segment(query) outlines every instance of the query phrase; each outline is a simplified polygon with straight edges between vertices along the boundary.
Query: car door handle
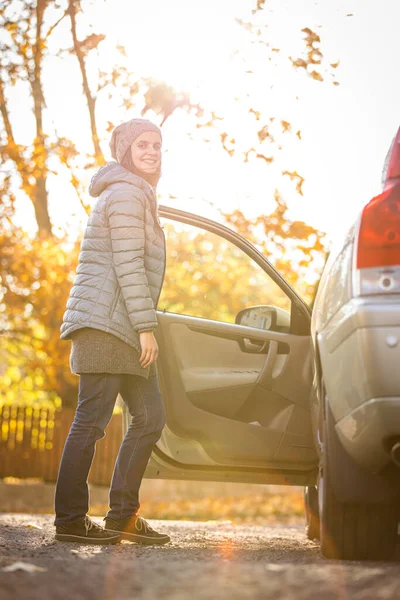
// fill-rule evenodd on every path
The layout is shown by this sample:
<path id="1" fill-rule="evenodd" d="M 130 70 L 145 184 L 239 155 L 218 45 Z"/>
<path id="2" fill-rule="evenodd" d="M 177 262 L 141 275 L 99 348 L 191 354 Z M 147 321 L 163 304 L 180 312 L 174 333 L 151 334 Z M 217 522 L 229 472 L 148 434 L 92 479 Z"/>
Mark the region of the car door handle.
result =
<path id="1" fill-rule="evenodd" d="M 270 342 L 269 340 L 265 341 L 262 340 L 258 343 L 251 342 L 249 338 L 243 338 L 243 350 L 247 352 L 254 353 L 263 353 L 269 344 Z"/>

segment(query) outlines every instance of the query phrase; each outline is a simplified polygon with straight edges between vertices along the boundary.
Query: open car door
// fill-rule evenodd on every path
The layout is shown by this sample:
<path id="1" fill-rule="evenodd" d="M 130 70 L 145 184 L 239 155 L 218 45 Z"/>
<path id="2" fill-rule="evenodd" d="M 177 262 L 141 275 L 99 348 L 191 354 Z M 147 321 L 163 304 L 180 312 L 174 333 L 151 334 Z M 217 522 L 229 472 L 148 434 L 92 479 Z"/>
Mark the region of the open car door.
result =
<path id="1" fill-rule="evenodd" d="M 259 251 L 245 239 L 228 228 L 211 220 L 182 211 L 160 206 L 159 211 L 167 242 L 167 267 L 157 314 L 159 325 L 154 334 L 159 345 L 158 374 L 161 391 L 167 414 L 167 423 L 150 459 L 145 476 L 162 478 L 302 485 L 315 484 L 318 461 L 313 441 L 310 411 L 310 398 L 312 378 L 310 328 L 310 311 L 299 297 Z"/>

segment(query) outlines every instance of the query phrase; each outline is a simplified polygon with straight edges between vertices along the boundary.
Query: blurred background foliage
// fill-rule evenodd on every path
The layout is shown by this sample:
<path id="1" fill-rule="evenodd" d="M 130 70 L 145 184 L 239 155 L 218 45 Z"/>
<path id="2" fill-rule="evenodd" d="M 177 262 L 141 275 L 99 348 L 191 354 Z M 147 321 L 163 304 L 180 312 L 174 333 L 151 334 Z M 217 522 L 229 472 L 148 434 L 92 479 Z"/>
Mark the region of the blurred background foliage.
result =
<path id="1" fill-rule="evenodd" d="M 137 76 L 127 67 L 124 47 L 116 46 L 120 59 L 106 69 L 99 58 L 99 50 L 106 39 L 106 32 L 93 32 L 85 19 L 85 9 L 91 2 L 83 0 L 3 0 L 0 7 L 0 109 L 2 125 L 0 136 L 0 332 L 0 403 L 42 404 L 72 406 L 76 404 L 78 379 L 69 373 L 69 344 L 59 341 L 59 329 L 78 259 L 81 231 L 72 236 L 70 224 L 55 228 L 51 219 L 60 203 L 68 202 L 68 195 L 74 193 L 86 214 L 90 214 L 91 204 L 85 186 L 87 175 L 106 162 L 102 147 L 114 125 L 111 121 L 99 122 L 96 106 L 103 99 L 116 100 L 125 111 L 137 110 L 162 125 L 176 113 L 184 111 L 191 117 L 192 129 L 187 136 L 200 134 L 202 142 L 216 144 L 230 156 L 240 154 L 244 163 L 253 157 L 263 162 L 267 170 L 287 135 L 301 140 L 301 132 L 287 120 L 269 113 L 263 97 L 238 97 L 237 102 L 244 115 L 253 117 L 254 144 L 249 147 L 242 144 L 239 133 L 228 128 L 222 115 L 191 101 L 190 93 L 175 92 L 168 83 Z M 263 287 L 264 301 L 260 292 L 263 276 L 242 253 L 228 248 L 226 240 L 200 230 L 195 233 L 166 224 L 168 269 L 159 308 L 233 322 L 237 312 L 247 305 L 265 303 L 284 306 L 286 299 L 272 282 Z M 279 191 L 277 182 L 273 210 L 265 215 L 261 207 L 257 218 L 249 220 L 240 209 L 229 212 L 219 211 L 221 222 L 243 235 L 260 249 L 310 304 L 326 252 L 324 234 L 304 222 L 290 220 L 286 203 Z M 80 148 L 76 142 L 58 134 L 47 105 L 44 73 L 47 61 L 53 57 L 63 58 L 67 54 L 75 58 L 82 92 L 82 110 L 87 111 L 87 126 L 92 148 Z M 290 58 L 294 69 L 300 69 L 318 85 L 329 76 L 336 85 L 335 64 L 329 65 L 321 52 L 319 35 L 304 27 L 304 55 Z M 269 60 L 280 52 L 269 44 L 263 1 L 256 1 L 249 20 L 237 20 L 249 33 L 249 43 L 261 44 Z M 15 131 L 19 116 L 10 102 L 11 91 L 18 84 L 27 92 L 23 116 L 30 115 L 33 135 L 30 144 L 19 144 Z M 22 193 L 32 203 L 36 228 L 34 234 L 24 231 L 16 217 L 16 196 Z M 285 170 L 281 176 L 290 178 L 301 198 L 303 178 L 297 171 Z M 53 177 L 65 179 L 65 196 L 51 195 Z M 57 31 L 61 24 L 69 29 L 69 44 L 57 46 Z"/>
<path id="2" fill-rule="evenodd" d="M 177 225 L 172 221 L 165 224 L 167 244 L 167 265 L 164 283 L 159 302 L 159 309 L 209 319 L 231 323 L 235 323 L 235 318 L 239 311 L 247 307 L 259 304 L 270 304 L 290 311 L 290 303 L 287 297 L 268 275 L 246 254 L 229 241 L 212 232 L 202 230 L 190 225 Z"/>

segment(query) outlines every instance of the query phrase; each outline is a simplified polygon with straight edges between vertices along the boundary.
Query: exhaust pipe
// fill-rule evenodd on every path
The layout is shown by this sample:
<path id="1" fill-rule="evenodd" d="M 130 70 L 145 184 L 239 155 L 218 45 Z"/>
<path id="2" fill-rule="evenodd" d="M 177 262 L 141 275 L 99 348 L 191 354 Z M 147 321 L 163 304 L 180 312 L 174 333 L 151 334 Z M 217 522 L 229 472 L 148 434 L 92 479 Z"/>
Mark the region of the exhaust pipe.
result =
<path id="1" fill-rule="evenodd" d="M 400 468 L 400 441 L 396 441 L 393 445 L 390 451 L 390 454 L 392 462 L 399 468 Z"/>

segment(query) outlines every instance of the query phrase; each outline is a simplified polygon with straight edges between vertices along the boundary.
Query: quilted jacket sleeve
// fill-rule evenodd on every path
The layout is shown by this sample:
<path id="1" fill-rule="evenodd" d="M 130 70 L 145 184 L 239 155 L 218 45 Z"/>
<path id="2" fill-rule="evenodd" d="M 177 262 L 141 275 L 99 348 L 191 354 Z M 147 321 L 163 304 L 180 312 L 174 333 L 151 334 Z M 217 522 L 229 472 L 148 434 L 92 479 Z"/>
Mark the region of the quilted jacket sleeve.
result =
<path id="1" fill-rule="evenodd" d="M 123 190 L 114 192 L 107 204 L 107 212 L 110 230 L 113 262 L 119 284 L 132 327 L 137 332 L 156 329 L 157 319 L 153 301 L 150 292 L 144 264 L 145 222 L 145 212 L 144 201 L 138 192 L 127 193 Z"/>

